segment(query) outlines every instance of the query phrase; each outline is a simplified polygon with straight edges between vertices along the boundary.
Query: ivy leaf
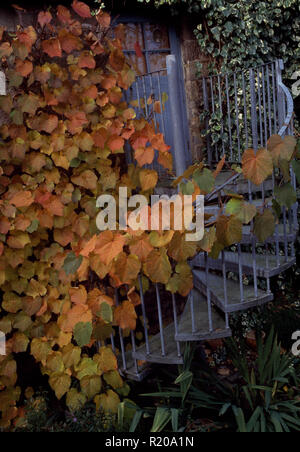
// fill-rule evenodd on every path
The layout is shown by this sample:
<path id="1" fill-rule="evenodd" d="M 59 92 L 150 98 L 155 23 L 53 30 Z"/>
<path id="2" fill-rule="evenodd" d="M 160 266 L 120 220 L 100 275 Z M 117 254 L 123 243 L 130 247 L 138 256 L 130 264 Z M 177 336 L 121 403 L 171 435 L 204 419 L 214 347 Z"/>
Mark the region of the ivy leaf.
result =
<path id="1" fill-rule="evenodd" d="M 275 198 L 278 203 L 281 207 L 286 206 L 289 210 L 297 201 L 297 195 L 295 190 L 292 186 L 290 183 L 286 184 L 281 187 L 275 187 L 274 194 L 275 194 Z"/>
<path id="2" fill-rule="evenodd" d="M 206 168 L 202 170 L 198 169 L 194 172 L 193 177 L 193 178 L 199 187 L 201 191 L 205 192 L 206 193 L 210 193 L 214 187 L 215 183 L 215 179 L 212 172 Z"/>
<path id="3" fill-rule="evenodd" d="M 78 345 L 78 346 L 82 347 L 87 345 L 90 343 L 92 332 L 92 326 L 91 322 L 80 322 L 75 325 L 74 332 L 74 337 Z"/>
<path id="4" fill-rule="evenodd" d="M 65 271 L 67 275 L 73 274 L 77 271 L 80 266 L 84 257 L 80 256 L 77 257 L 74 252 L 72 252 L 68 254 L 64 261 L 63 268 Z"/>
<path id="5" fill-rule="evenodd" d="M 256 185 L 262 184 L 268 177 L 272 175 L 273 171 L 273 163 L 272 158 L 269 152 L 265 149 L 259 149 L 255 155 L 254 149 L 247 149 L 243 155 L 242 160 L 242 167 L 243 173 L 245 177 Z"/>
<path id="6" fill-rule="evenodd" d="M 261 214 L 259 213 L 255 219 L 254 226 L 254 233 L 260 242 L 264 243 L 267 239 L 273 235 L 275 231 L 275 219 L 271 209 L 267 209 Z"/>

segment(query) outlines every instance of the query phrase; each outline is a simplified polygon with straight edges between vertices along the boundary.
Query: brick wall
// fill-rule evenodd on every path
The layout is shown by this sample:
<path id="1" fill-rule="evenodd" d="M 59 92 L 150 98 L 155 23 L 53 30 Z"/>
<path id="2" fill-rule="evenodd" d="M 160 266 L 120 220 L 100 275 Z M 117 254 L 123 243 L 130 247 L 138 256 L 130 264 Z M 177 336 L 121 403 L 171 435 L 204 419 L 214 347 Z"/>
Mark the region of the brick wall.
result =
<path id="1" fill-rule="evenodd" d="M 202 159 L 204 143 L 203 138 L 201 138 L 201 130 L 203 126 L 200 120 L 200 114 L 203 109 L 202 105 L 203 101 L 202 90 L 202 82 L 198 74 L 197 63 L 201 63 L 205 66 L 208 62 L 207 57 L 201 53 L 200 49 L 193 31 L 195 26 L 186 19 L 184 19 L 182 23 L 180 35 L 181 47 L 184 73 L 188 120 L 189 125 L 190 143 L 192 158 L 194 162 L 198 161 Z"/>

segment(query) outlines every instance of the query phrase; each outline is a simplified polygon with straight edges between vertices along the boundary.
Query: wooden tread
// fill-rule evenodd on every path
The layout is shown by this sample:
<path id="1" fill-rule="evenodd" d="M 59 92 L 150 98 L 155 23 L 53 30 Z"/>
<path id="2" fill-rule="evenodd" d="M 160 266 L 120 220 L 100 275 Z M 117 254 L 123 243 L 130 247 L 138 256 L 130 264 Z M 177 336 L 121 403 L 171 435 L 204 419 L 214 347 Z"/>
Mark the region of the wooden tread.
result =
<path id="1" fill-rule="evenodd" d="M 223 277 L 209 273 L 209 287 L 211 291 L 211 297 L 212 301 L 225 313 L 235 312 L 262 305 L 274 299 L 273 294 L 264 292 L 258 288 L 258 297 L 255 296 L 253 286 L 243 286 L 244 292 L 244 300 L 241 302 L 240 285 L 235 281 L 227 279 L 226 283 L 227 287 L 227 294 L 228 304 L 225 303 L 224 286 Z M 193 269 L 194 279 L 194 286 L 206 296 L 206 272 L 197 269 Z"/>
<path id="2" fill-rule="evenodd" d="M 208 307 L 206 299 L 199 291 L 194 289 L 188 299 L 183 313 L 180 319 L 177 336 L 175 334 L 175 339 L 179 341 L 200 341 L 224 338 L 229 337 L 232 335 L 230 328 L 226 328 L 225 319 L 212 306 L 212 324 L 213 330 L 210 330 L 208 312 Z M 193 302 L 194 322 L 194 326 L 192 321 L 191 306 Z M 193 330 L 193 325 L 194 327 L 194 333 Z"/>

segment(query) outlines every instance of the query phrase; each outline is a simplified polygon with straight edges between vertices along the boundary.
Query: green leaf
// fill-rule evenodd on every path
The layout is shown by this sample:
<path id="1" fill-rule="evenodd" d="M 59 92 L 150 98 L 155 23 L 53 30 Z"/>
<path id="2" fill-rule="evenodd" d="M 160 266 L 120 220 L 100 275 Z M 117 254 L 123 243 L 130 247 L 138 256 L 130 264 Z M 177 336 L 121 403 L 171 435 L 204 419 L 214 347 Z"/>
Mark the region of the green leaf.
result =
<path id="1" fill-rule="evenodd" d="M 72 252 L 68 254 L 64 261 L 63 268 L 65 271 L 67 275 L 73 274 L 77 271 L 80 266 L 84 257 L 80 256 L 77 257 L 74 252 Z"/>
<path id="2" fill-rule="evenodd" d="M 295 173 L 298 183 L 300 184 L 300 162 L 299 160 L 295 160 L 292 162 L 292 166 L 293 170 Z"/>
<path id="3" fill-rule="evenodd" d="M 255 217 L 254 229 L 254 233 L 260 242 L 265 242 L 268 238 L 274 234 L 275 230 L 275 219 L 273 214 L 271 210 L 270 209 L 266 209 L 263 214 L 258 214 L 256 218 Z"/>
<path id="4" fill-rule="evenodd" d="M 193 177 L 193 178 L 201 190 L 207 193 L 210 193 L 214 187 L 215 183 L 215 180 L 211 171 L 206 168 L 202 170 L 199 169 L 194 172 Z"/>
<path id="5" fill-rule="evenodd" d="M 194 184 L 190 181 L 186 182 L 188 183 L 183 183 L 185 182 L 180 183 L 180 190 L 183 195 L 191 195 L 193 194 L 195 189 Z"/>
<path id="6" fill-rule="evenodd" d="M 92 331 L 92 323 L 90 322 L 80 322 L 75 325 L 74 332 L 74 337 L 78 345 L 81 347 L 88 345 L 91 339 Z"/>
<path id="7" fill-rule="evenodd" d="M 227 214 L 236 216 L 243 224 L 249 224 L 251 221 L 256 215 L 257 211 L 255 206 L 249 203 L 236 199 L 231 199 L 226 206 L 226 212 Z"/>
<path id="8" fill-rule="evenodd" d="M 111 306 L 107 303 L 105 303 L 105 302 L 101 304 L 100 311 L 100 316 L 105 322 L 110 323 L 113 321 L 113 314 Z"/>
<path id="9" fill-rule="evenodd" d="M 276 200 L 280 206 L 290 208 L 297 202 L 297 196 L 296 192 L 292 186 L 292 185 L 288 183 L 281 187 L 275 187 L 274 193 L 275 195 Z"/>
<path id="10" fill-rule="evenodd" d="M 39 225 L 39 221 L 36 219 L 34 219 L 31 223 L 26 230 L 28 231 L 26 232 L 32 233 L 38 230 Z"/>

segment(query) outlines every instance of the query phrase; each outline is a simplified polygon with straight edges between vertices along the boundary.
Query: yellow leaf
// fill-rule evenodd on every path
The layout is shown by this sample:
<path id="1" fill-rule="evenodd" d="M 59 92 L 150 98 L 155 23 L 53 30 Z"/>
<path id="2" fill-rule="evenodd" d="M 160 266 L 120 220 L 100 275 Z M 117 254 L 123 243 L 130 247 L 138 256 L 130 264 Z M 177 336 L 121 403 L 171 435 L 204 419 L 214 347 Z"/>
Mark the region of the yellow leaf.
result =
<path id="1" fill-rule="evenodd" d="M 156 186 L 158 179 L 158 175 L 156 171 L 154 170 L 142 169 L 139 174 L 139 175 L 142 191 L 147 191 L 152 189 Z"/>
<path id="2" fill-rule="evenodd" d="M 94 398 L 94 403 L 95 401 L 97 411 L 102 411 L 105 413 L 113 413 L 111 414 L 117 413 L 119 404 L 120 402 L 119 396 L 113 391 L 108 389 L 107 393 L 98 395 Z"/>
<path id="3" fill-rule="evenodd" d="M 66 393 L 67 393 L 70 388 L 71 384 L 71 378 L 70 376 L 66 374 L 61 372 L 62 373 L 55 373 L 50 376 L 49 381 L 50 387 L 54 390 L 55 394 L 59 401 Z"/>

